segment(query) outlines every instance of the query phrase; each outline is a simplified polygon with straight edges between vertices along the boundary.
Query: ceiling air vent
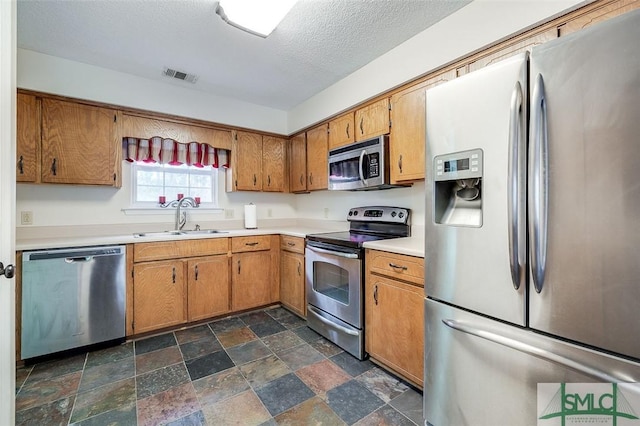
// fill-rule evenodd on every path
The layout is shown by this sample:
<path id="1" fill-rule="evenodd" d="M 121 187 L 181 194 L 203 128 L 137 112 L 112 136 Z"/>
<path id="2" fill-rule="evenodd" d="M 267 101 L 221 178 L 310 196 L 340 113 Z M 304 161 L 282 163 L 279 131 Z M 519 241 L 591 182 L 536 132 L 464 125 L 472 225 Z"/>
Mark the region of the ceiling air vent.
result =
<path id="1" fill-rule="evenodd" d="M 189 82 L 193 84 L 198 80 L 198 76 L 169 68 L 165 67 L 162 74 L 167 77 L 173 78 L 184 81 Z"/>

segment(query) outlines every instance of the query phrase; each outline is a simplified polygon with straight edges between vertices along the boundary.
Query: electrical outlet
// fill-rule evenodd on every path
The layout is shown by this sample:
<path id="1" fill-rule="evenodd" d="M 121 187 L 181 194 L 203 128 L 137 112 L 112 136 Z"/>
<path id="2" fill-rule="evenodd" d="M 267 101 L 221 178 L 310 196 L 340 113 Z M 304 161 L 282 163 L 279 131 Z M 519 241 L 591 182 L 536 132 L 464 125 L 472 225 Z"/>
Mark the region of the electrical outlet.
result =
<path id="1" fill-rule="evenodd" d="M 324 208 L 324 217 L 326 220 L 329 216 L 329 208 Z"/>
<path id="2" fill-rule="evenodd" d="M 272 217 L 272 209 L 269 208 L 267 211 L 267 215 L 268 217 Z"/>
<path id="3" fill-rule="evenodd" d="M 21 211 L 21 224 L 24 225 L 32 225 L 33 223 L 33 212 L 31 211 Z"/>
<path id="4" fill-rule="evenodd" d="M 225 217 L 226 219 L 230 219 L 234 218 L 234 210 L 232 209 L 225 209 Z"/>

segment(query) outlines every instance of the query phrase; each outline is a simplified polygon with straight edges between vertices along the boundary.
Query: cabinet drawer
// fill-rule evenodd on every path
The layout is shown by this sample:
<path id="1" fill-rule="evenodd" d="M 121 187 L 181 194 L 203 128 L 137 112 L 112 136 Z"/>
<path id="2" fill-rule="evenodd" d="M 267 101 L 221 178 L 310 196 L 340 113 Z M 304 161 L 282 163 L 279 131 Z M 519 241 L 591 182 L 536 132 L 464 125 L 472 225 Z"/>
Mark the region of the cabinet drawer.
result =
<path id="1" fill-rule="evenodd" d="M 281 235 L 280 241 L 281 243 L 281 249 L 292 252 L 304 254 L 304 238 Z"/>
<path id="2" fill-rule="evenodd" d="M 268 250 L 270 249 L 271 235 L 261 235 L 259 236 L 237 237 L 232 237 L 232 253 L 255 251 Z"/>
<path id="3" fill-rule="evenodd" d="M 216 238 L 214 239 L 204 239 L 190 240 L 138 243 L 134 245 L 134 262 L 154 260 L 171 259 L 198 256 L 202 256 L 228 253 L 228 238 Z"/>
<path id="4" fill-rule="evenodd" d="M 422 258 L 397 254 L 373 250 L 367 250 L 366 266 L 371 272 L 393 278 L 411 282 L 423 287 L 424 285 L 424 259 Z"/>

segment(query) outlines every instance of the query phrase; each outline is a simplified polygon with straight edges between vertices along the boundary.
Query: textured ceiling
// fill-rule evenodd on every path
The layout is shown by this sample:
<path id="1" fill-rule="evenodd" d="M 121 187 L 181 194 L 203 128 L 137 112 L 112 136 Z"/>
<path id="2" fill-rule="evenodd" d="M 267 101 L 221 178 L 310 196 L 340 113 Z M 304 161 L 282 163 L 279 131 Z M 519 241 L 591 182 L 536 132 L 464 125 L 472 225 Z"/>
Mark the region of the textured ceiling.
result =
<path id="1" fill-rule="evenodd" d="M 290 109 L 467 4 L 471 0 L 300 0 L 272 34 L 265 39 L 244 32 L 226 24 L 215 14 L 216 0 L 17 0 L 17 15 L 18 47 L 210 93 L 283 110 Z M 195 85 L 161 76 L 164 66 L 199 76 Z"/>

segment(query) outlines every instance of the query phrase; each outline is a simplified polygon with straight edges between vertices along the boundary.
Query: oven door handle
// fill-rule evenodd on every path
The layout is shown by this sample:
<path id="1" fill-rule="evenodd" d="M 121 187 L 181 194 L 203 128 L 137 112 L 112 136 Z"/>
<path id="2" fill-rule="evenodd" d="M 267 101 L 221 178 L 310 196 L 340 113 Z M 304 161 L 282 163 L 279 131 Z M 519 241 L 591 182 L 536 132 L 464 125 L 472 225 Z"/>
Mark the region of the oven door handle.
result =
<path id="1" fill-rule="evenodd" d="M 366 150 L 362 150 L 362 151 L 359 158 L 359 169 L 358 167 L 360 180 L 361 180 L 366 187 L 367 183 L 367 182 L 364 176 L 364 172 L 363 168 L 364 162 L 364 157 L 367 153 Z"/>
<path id="2" fill-rule="evenodd" d="M 346 253 L 319 248 L 308 245 L 307 244 L 307 249 L 308 249 L 315 252 L 333 255 L 340 257 L 342 257 L 352 259 L 356 259 L 359 257 L 358 254 L 354 253 Z"/>
<path id="3" fill-rule="evenodd" d="M 307 305 L 307 309 L 313 313 L 318 320 L 328 326 L 338 330 L 344 333 L 349 335 L 358 336 L 358 332 L 347 328 L 333 322 L 321 316 L 321 315 L 312 305 Z"/>

